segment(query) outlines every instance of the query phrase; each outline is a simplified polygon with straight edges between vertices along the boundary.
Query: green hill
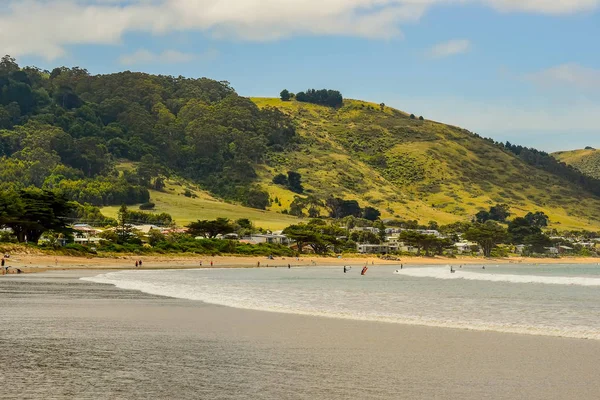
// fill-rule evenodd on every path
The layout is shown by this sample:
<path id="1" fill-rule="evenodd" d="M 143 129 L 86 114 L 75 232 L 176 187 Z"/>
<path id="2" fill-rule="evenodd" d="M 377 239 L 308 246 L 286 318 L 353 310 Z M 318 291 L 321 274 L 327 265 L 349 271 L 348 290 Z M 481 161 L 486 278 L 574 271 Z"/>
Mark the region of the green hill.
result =
<path id="1" fill-rule="evenodd" d="M 587 149 L 568 151 L 564 151 L 553 153 L 553 156 L 562 162 L 572 166 L 587 175 L 600 180 L 600 150 L 588 148 Z"/>
<path id="2" fill-rule="evenodd" d="M 21 68 L 10 56 L 0 59 L 0 190 L 7 191 L 35 187 L 56 191 L 75 201 L 104 207 L 106 214 L 114 215 L 118 206 L 153 201 L 160 212 L 169 212 L 180 225 L 193 220 L 218 217 L 250 217 L 260 226 L 277 230 L 297 220 L 286 213 L 329 215 L 326 203 L 333 198 L 358 201 L 361 207 L 369 206 L 381 211 L 382 217 L 443 223 L 471 219 L 474 214 L 497 203 L 508 203 L 517 216 L 532 211 L 544 211 L 557 229 L 587 228 L 597 230 L 600 226 L 600 181 L 588 178 L 540 151 L 487 140 L 466 130 L 416 117 L 382 105 L 345 99 L 336 90 L 308 91 L 298 98 L 326 105 L 261 98 L 248 99 L 238 95 L 228 82 L 127 72 L 105 75 L 91 75 L 85 69 L 60 67 L 48 72 L 31 67 Z M 301 183 L 293 173 L 294 185 L 286 183 L 286 176 L 274 178 L 289 171 L 300 174 Z"/>
<path id="3" fill-rule="evenodd" d="M 297 150 L 280 157 L 273 157 L 258 170 L 262 186 L 274 196 L 283 199 L 282 208 L 286 208 L 294 195 L 271 183 L 274 174 L 292 169 L 301 172 L 307 188 L 322 199 L 332 195 L 359 200 L 382 210 L 384 216 L 418 220 L 425 223 L 430 220 L 446 223 L 469 219 L 478 211 L 499 202 L 510 203 L 513 213 L 521 215 L 534 210 L 541 210 L 550 215 L 555 227 L 562 229 L 581 227 L 593 228 L 598 226 L 599 199 L 566 180 L 527 164 L 510 152 L 501 150 L 498 145 L 462 129 L 427 120 L 411 119 L 408 114 L 391 108 L 356 100 L 345 100 L 343 108 L 337 109 L 292 101 L 286 102 L 270 98 L 252 98 L 259 107 L 278 107 L 293 118 L 303 139 Z"/>

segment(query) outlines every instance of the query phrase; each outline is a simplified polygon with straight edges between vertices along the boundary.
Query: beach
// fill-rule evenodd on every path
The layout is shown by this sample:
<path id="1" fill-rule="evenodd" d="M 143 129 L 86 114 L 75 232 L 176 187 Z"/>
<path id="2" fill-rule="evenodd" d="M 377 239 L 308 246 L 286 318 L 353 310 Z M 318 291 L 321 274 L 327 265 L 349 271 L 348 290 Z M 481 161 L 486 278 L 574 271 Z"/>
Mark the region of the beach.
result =
<path id="1" fill-rule="evenodd" d="M 221 268 L 285 267 L 289 264 L 293 266 L 341 266 L 346 265 L 356 267 L 363 265 L 397 265 L 401 263 L 411 265 L 485 265 L 535 263 L 552 264 L 568 263 L 573 264 L 596 264 L 600 262 L 600 258 L 572 257 L 535 259 L 522 257 L 498 258 L 468 257 L 421 257 L 399 256 L 394 259 L 383 259 L 375 255 L 345 255 L 338 257 L 328 257 L 306 254 L 299 257 L 275 257 L 272 261 L 264 256 L 221 256 L 199 255 L 118 255 L 90 256 L 86 257 L 45 254 L 39 251 L 11 253 L 11 258 L 6 260 L 6 265 L 13 267 L 12 272 L 18 268 L 24 273 L 33 273 L 62 270 L 96 270 L 145 269 L 175 269 L 216 267 Z M 134 262 L 142 260 L 142 267 L 136 267 Z"/>
<path id="2" fill-rule="evenodd" d="M 246 310 L 154 295 L 81 280 L 80 277 L 98 275 L 93 271 L 66 271 L 39 274 L 7 276 L 0 280 L 0 367 L 3 372 L 2 398 L 144 399 L 148 398 L 209 399 L 597 399 L 600 389 L 597 373 L 597 361 L 600 357 L 600 341 L 382 323 Z"/>

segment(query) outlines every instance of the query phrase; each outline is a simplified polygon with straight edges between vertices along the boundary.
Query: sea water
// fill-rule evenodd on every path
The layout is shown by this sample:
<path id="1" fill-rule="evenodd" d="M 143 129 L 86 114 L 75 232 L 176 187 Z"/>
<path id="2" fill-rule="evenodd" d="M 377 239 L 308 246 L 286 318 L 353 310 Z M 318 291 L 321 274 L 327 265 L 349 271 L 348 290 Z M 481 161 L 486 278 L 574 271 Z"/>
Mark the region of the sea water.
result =
<path id="1" fill-rule="evenodd" d="M 528 265 L 521 264 L 505 266 L 453 266 L 455 273 L 450 272 L 449 266 L 372 266 L 364 277 L 360 275 L 361 267 L 354 267 L 345 274 L 341 267 L 256 268 L 252 269 L 145 270 L 113 272 L 83 279 L 99 283 L 111 284 L 123 289 L 136 290 L 151 294 L 199 301 L 238 308 L 338 318 L 516 333 L 593 339 L 600 340 L 600 265 Z"/>

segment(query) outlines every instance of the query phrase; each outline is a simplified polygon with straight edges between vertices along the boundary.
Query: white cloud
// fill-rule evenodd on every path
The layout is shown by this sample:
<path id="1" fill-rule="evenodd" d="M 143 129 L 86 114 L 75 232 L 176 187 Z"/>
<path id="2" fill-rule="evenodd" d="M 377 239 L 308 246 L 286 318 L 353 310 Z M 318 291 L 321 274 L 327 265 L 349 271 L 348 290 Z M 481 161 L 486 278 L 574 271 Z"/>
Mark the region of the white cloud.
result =
<path id="1" fill-rule="evenodd" d="M 571 14 L 586 11 L 595 10 L 600 4 L 600 0 L 486 0 L 491 6 L 499 10 L 508 12 L 513 11 L 519 11 L 558 15 L 559 14 Z"/>
<path id="2" fill-rule="evenodd" d="M 465 53 L 469 51 L 471 47 L 471 41 L 464 39 L 456 39 L 441 43 L 440 43 L 432 47 L 427 53 L 431 58 L 442 58 L 454 55 L 461 54 Z"/>
<path id="3" fill-rule="evenodd" d="M 600 69 L 595 69 L 586 67 L 573 63 L 569 63 L 556 66 L 534 73 L 527 75 L 526 79 L 542 88 L 561 87 L 565 87 L 575 89 L 592 90 L 596 90 L 600 89 Z"/>
<path id="4" fill-rule="evenodd" d="M 118 44 L 127 32 L 142 32 L 158 34 L 180 31 L 203 31 L 219 37 L 246 40 L 271 40 L 300 35 L 341 35 L 388 39 L 401 36 L 400 26 L 404 23 L 418 21 L 428 9 L 438 4 L 449 4 L 482 3 L 499 10 L 508 12 L 515 11 L 557 14 L 585 11 L 597 8 L 600 0 L 317 0 L 4 0 L 0 14 L 0 52 L 17 56 L 29 54 L 40 55 L 48 59 L 55 59 L 64 55 L 68 46 L 78 44 Z"/>
<path id="5" fill-rule="evenodd" d="M 154 63 L 169 64 L 183 63 L 193 61 L 205 61 L 214 59 L 218 54 L 215 50 L 210 50 L 206 52 L 197 54 L 182 52 L 175 50 L 167 50 L 160 53 L 154 53 L 146 49 L 140 49 L 130 54 L 124 54 L 119 59 L 120 63 L 125 65 L 146 64 Z"/>

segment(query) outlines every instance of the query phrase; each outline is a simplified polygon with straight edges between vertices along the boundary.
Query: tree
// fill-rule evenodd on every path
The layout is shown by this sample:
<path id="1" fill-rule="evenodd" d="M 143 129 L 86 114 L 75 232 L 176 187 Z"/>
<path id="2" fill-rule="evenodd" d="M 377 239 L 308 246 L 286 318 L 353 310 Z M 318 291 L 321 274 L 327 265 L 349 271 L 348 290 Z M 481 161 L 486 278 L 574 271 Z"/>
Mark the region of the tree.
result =
<path id="1" fill-rule="evenodd" d="M 225 235 L 234 232 L 234 226 L 230 223 L 229 219 L 223 218 L 218 218 L 215 220 L 210 221 L 206 220 L 199 220 L 188 225 L 187 226 L 189 234 L 193 236 L 202 236 L 206 238 L 214 238 L 220 235 Z"/>
<path id="2" fill-rule="evenodd" d="M 410 119 L 416 119 L 416 116 L 414 114 L 410 114 Z"/>
<path id="3" fill-rule="evenodd" d="M 304 189 L 301 182 L 301 174 L 297 172 L 292 171 L 288 171 L 287 176 L 288 187 L 292 192 L 300 194 L 304 192 Z"/>
<path id="4" fill-rule="evenodd" d="M 546 248 L 552 246 L 552 240 L 546 235 L 540 232 L 525 237 L 522 243 L 529 246 L 534 253 L 544 253 Z"/>
<path id="5" fill-rule="evenodd" d="M 425 240 L 425 235 L 413 230 L 406 230 L 401 232 L 400 239 L 407 245 L 417 248 L 417 255 L 420 255 L 424 240 Z"/>
<path id="6" fill-rule="evenodd" d="M 476 223 L 464 233 L 464 238 L 477 243 L 482 247 L 485 257 L 490 257 L 492 249 L 498 244 L 504 242 L 507 237 L 507 233 L 505 229 L 497 223 L 493 221 L 488 221 L 484 223 Z"/>
<path id="7" fill-rule="evenodd" d="M 343 96 L 339 91 L 333 90 L 322 89 L 320 90 L 310 89 L 305 92 L 300 92 L 296 94 L 296 100 L 300 102 L 307 102 L 322 105 L 333 107 L 338 107 L 343 105 Z"/>
<path id="8" fill-rule="evenodd" d="M 282 101 L 289 101 L 291 97 L 290 92 L 286 89 L 285 89 L 281 91 L 280 96 Z"/>
<path id="9" fill-rule="evenodd" d="M 541 234 L 541 230 L 539 227 L 535 226 L 526 218 L 521 217 L 517 217 L 510 222 L 508 226 L 508 233 L 512 244 L 524 244 L 524 239 L 529 236 Z"/>
<path id="10" fill-rule="evenodd" d="M 385 103 L 381 102 L 383 103 L 380 103 L 380 107 L 381 111 L 384 111 L 385 109 Z"/>
<path id="11" fill-rule="evenodd" d="M 538 211 L 534 213 L 528 212 L 530 213 L 526 214 L 524 218 L 526 219 L 531 226 L 534 226 L 539 228 L 543 228 L 548 226 L 549 221 L 549 217 L 543 212 Z"/>
<path id="12" fill-rule="evenodd" d="M 286 175 L 280 173 L 275 176 L 272 181 L 275 184 L 283 186 L 288 186 L 288 179 Z"/>
<path id="13" fill-rule="evenodd" d="M 26 242 L 37 243 L 43 233 L 51 230 L 57 233 L 68 234 L 72 231 L 67 226 L 67 219 L 73 209 L 73 205 L 63 196 L 50 191 L 44 191 L 36 189 L 28 189 L 15 193 L 6 193 L 0 196 L 0 225 L 8 227 L 12 229 L 19 242 Z"/>
<path id="14" fill-rule="evenodd" d="M 248 207 L 257 208 L 255 209 L 265 210 L 268 205 L 269 207 L 270 201 L 270 197 L 268 193 L 262 190 L 256 188 L 252 188 L 247 191 L 246 198 L 244 202 Z"/>
<path id="15" fill-rule="evenodd" d="M 150 229 L 148 233 L 148 243 L 152 246 L 156 246 L 158 243 L 166 241 L 166 237 L 162 234 L 160 230 L 156 229 Z"/>
<path id="16" fill-rule="evenodd" d="M 375 208 L 368 206 L 363 209 L 362 214 L 362 218 L 372 221 L 375 221 L 379 219 L 381 215 L 380 211 Z"/>
<path id="17" fill-rule="evenodd" d="M 9 75 L 9 74 L 14 72 L 19 71 L 19 66 L 16 62 L 15 58 L 14 58 L 9 55 L 4 55 L 0 60 L 0 75 Z"/>
<path id="18" fill-rule="evenodd" d="M 423 116 L 419 116 L 419 120 L 422 121 L 424 121 L 424 117 Z"/>
<path id="19" fill-rule="evenodd" d="M 330 211 L 330 218 L 340 219 L 349 216 L 360 217 L 362 210 L 356 200 L 346 200 L 339 198 L 331 197 L 327 199 L 326 204 Z"/>
<path id="20" fill-rule="evenodd" d="M 490 219 L 499 222 L 505 222 L 507 218 L 511 215 L 510 211 L 510 207 L 506 204 L 496 204 L 495 206 L 491 207 L 489 212 L 490 216 Z"/>
<path id="21" fill-rule="evenodd" d="M 127 243 L 133 234 L 133 229 L 129 221 L 129 216 L 130 212 L 125 204 L 122 204 L 118 212 L 117 217 L 118 227 L 117 229 L 118 243 L 122 244 Z"/>
<path id="22" fill-rule="evenodd" d="M 475 222 L 483 223 L 489 220 L 500 222 L 505 222 L 507 218 L 511 215 L 510 211 L 510 207 L 506 204 L 497 204 L 491 207 L 488 211 L 479 211 L 475 216 Z"/>
<path id="23" fill-rule="evenodd" d="M 488 211 L 486 211 L 482 210 L 475 214 L 475 218 L 474 220 L 479 223 L 483 223 L 489 220 L 490 220 L 490 215 Z"/>
<path id="24" fill-rule="evenodd" d="M 435 221 L 431 220 L 433 221 L 429 221 L 427 227 L 430 230 L 438 230 L 439 228 L 439 224 Z"/>
<path id="25" fill-rule="evenodd" d="M 299 252 L 301 252 L 306 245 L 310 246 L 316 254 L 325 254 L 340 244 L 336 236 L 340 236 L 344 233 L 343 229 L 330 225 L 319 219 L 315 219 L 307 224 L 302 224 L 292 225 L 286 228 L 283 233 L 296 242 Z"/>

